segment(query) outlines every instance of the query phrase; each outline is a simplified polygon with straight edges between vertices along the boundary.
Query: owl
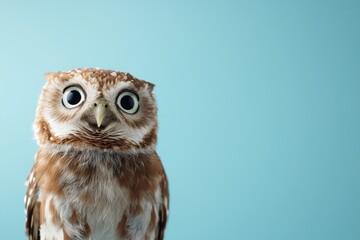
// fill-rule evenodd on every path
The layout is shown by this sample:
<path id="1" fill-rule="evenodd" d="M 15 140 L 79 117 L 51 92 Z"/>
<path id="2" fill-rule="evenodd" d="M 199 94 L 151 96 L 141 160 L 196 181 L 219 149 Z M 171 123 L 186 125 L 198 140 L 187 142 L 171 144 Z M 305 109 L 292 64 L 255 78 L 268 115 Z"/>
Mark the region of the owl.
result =
<path id="1" fill-rule="evenodd" d="M 26 219 L 26 233 L 31 240 L 67 240 L 71 239 L 104 240 L 136 239 L 153 240 L 163 239 L 167 220 L 169 203 L 168 184 L 164 169 L 155 149 L 157 140 L 157 109 L 153 92 L 153 84 L 136 78 L 129 74 L 116 71 L 88 68 L 80 68 L 65 72 L 56 72 L 44 74 L 47 80 L 39 99 L 34 126 L 35 137 L 39 146 L 32 169 L 27 179 L 27 193 L 25 197 Z"/>

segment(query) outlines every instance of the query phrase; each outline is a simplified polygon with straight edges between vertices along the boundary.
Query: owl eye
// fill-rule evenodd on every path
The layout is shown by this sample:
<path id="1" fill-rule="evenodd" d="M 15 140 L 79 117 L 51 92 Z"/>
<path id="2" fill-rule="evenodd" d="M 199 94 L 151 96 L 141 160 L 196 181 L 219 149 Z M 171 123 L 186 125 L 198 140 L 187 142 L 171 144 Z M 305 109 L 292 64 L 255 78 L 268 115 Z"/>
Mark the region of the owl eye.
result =
<path id="1" fill-rule="evenodd" d="M 125 91 L 127 92 L 123 92 L 118 96 L 117 100 L 117 104 L 120 108 L 122 110 L 127 113 L 132 114 L 136 113 L 139 107 L 139 104 L 137 95 L 131 92 Z"/>
<path id="2" fill-rule="evenodd" d="M 81 87 L 77 86 L 72 86 L 65 89 L 63 94 L 62 101 L 63 105 L 67 108 L 71 109 L 76 107 L 80 105 L 85 99 L 85 95 Z"/>

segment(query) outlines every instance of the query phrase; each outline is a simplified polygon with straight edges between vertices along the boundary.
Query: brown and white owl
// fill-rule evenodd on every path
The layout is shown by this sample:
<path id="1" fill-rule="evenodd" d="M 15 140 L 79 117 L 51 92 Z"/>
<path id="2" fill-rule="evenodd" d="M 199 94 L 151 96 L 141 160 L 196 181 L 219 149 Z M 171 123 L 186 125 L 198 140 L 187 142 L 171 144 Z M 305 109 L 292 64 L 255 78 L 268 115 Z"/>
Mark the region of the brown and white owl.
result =
<path id="1" fill-rule="evenodd" d="M 28 188 L 25 201 L 27 215 L 26 230 L 30 240 L 66 240 L 71 239 L 104 240 L 163 239 L 167 219 L 169 198 L 167 180 L 163 167 L 155 149 L 157 137 L 157 108 L 152 91 L 154 85 L 122 72 L 87 68 L 61 72 L 49 73 L 45 75 L 47 80 L 39 100 L 34 126 L 35 136 L 40 147 L 35 157 L 35 162 L 27 181 Z"/>

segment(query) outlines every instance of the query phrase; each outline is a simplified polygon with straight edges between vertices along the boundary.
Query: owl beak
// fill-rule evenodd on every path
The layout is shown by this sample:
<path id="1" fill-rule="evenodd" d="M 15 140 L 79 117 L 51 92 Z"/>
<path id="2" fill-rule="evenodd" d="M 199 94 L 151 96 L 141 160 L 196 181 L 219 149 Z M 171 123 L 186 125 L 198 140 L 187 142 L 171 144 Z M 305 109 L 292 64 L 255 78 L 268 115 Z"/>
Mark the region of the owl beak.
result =
<path id="1" fill-rule="evenodd" d="M 100 127 L 103 121 L 106 114 L 105 111 L 107 110 L 105 110 L 108 106 L 108 104 L 106 100 L 102 99 L 98 99 L 94 102 L 95 110 L 95 116 L 98 128 L 99 127 Z"/>

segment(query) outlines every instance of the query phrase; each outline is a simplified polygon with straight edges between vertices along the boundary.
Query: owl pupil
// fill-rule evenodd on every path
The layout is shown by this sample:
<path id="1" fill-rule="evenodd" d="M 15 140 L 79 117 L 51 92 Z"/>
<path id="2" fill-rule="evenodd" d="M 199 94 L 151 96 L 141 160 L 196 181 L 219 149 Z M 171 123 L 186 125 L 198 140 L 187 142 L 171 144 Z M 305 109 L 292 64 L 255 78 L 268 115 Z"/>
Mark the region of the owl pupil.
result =
<path id="1" fill-rule="evenodd" d="M 78 104 L 81 100 L 81 95 L 78 91 L 74 90 L 72 90 L 72 92 L 71 90 L 67 96 L 67 102 L 72 105 L 74 105 Z"/>
<path id="2" fill-rule="evenodd" d="M 121 98 L 121 102 L 120 102 L 122 107 L 126 110 L 131 110 L 134 106 L 135 105 L 134 100 L 131 96 L 125 95 L 127 96 L 125 96 Z"/>

